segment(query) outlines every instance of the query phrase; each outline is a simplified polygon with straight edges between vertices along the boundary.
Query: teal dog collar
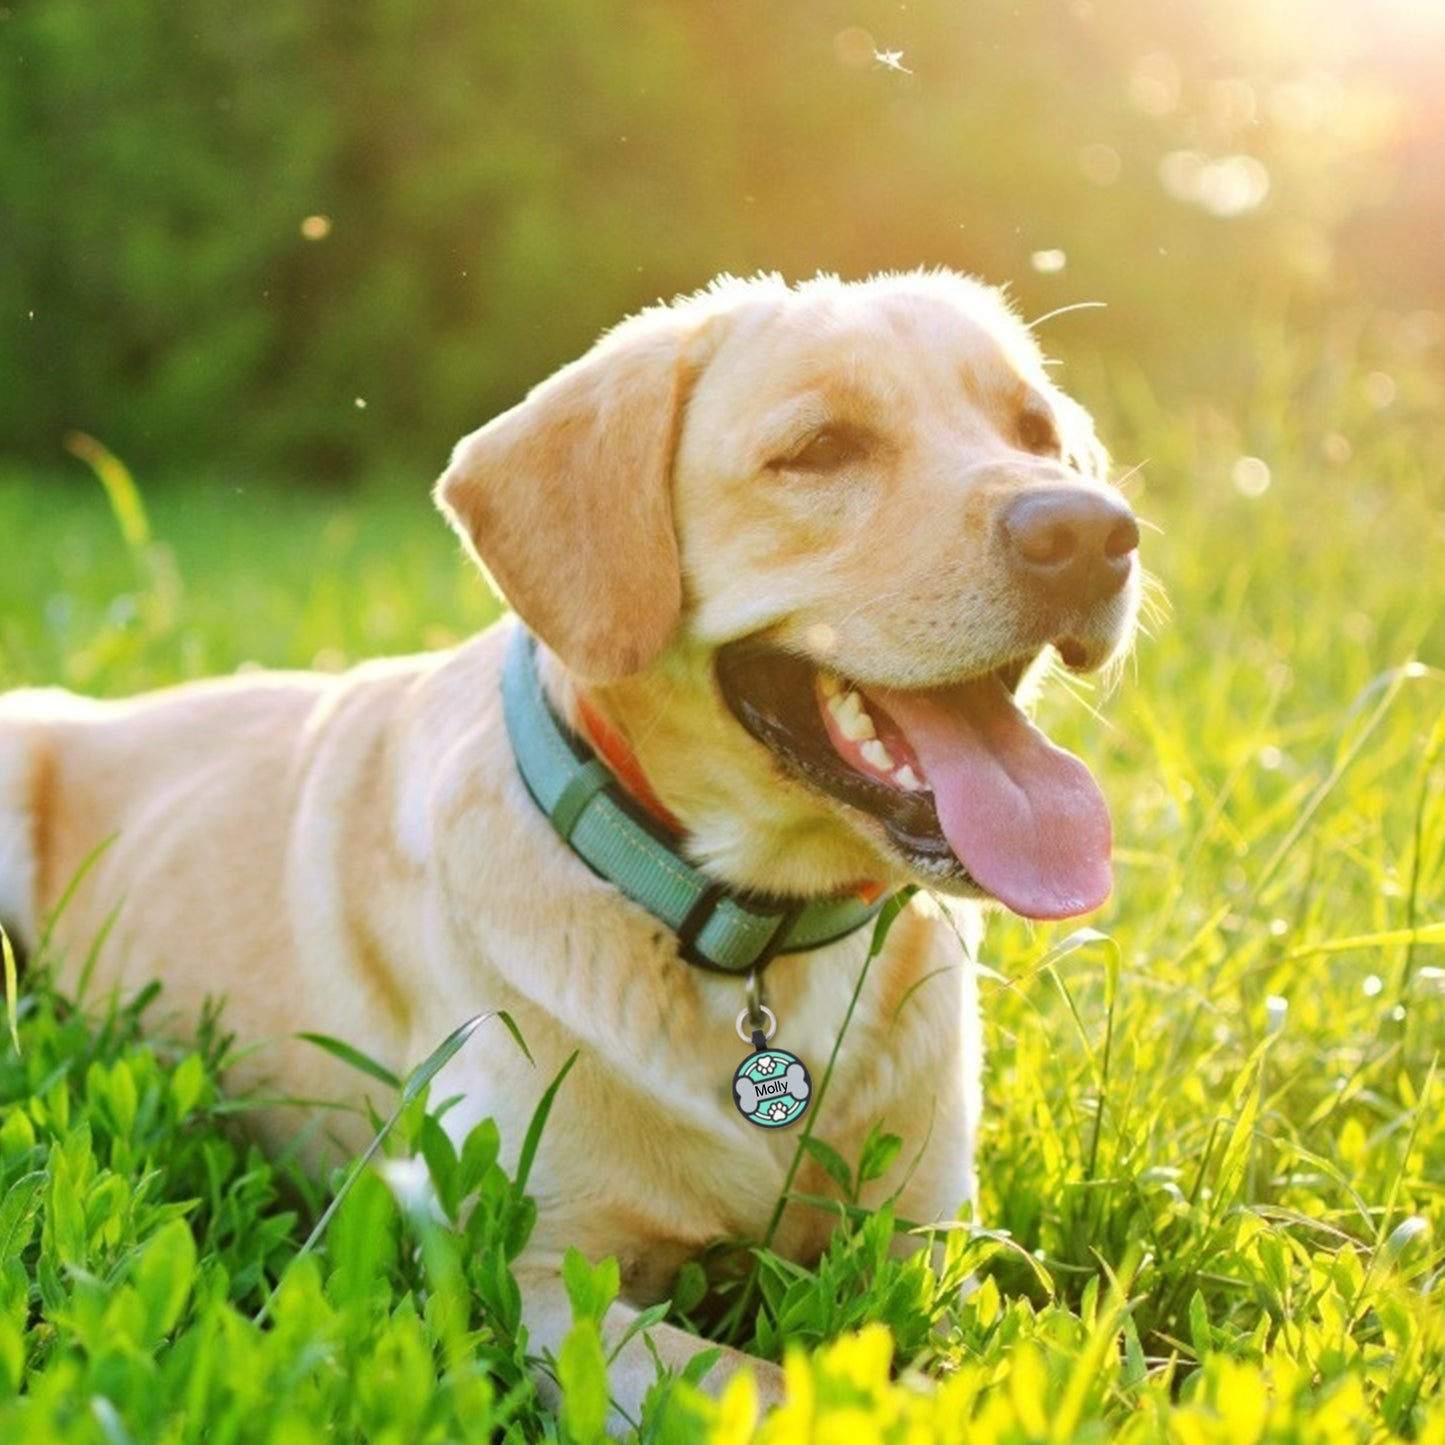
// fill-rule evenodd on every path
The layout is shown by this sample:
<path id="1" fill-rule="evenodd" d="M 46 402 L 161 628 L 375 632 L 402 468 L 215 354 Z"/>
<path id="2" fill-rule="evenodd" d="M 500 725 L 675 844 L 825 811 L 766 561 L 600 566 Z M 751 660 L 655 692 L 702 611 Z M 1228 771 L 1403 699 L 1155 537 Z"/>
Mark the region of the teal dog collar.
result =
<path id="1" fill-rule="evenodd" d="M 872 920 L 883 904 L 848 895 L 803 900 L 733 890 L 705 875 L 678 854 L 674 842 L 634 802 L 592 750 L 557 718 L 544 695 L 535 665 L 535 640 L 518 624 L 510 640 L 501 680 L 505 720 L 519 772 L 531 796 L 569 847 L 597 874 L 659 919 L 677 935 L 680 955 L 691 964 L 738 976 L 762 969 L 776 954 L 803 952 L 842 938 Z"/>

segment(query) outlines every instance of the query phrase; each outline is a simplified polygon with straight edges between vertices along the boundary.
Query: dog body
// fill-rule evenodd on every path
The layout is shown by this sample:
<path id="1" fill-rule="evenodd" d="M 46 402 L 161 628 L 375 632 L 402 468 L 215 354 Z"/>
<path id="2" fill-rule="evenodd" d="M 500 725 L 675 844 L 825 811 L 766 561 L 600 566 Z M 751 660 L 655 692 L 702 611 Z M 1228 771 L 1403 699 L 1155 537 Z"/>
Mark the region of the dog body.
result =
<path id="1" fill-rule="evenodd" d="M 470 1044 L 433 1088 L 434 1097 L 464 1096 L 445 1121 L 459 1136 L 482 1117 L 495 1117 L 513 1161 L 542 1090 L 576 1047 L 583 1050 L 550 1123 L 531 1185 L 540 1203 L 536 1246 L 617 1255 L 639 1303 L 665 1297 L 675 1267 L 712 1238 L 764 1229 L 796 1139 L 750 1127 L 731 1104 L 732 1073 L 749 1048 L 734 1029 L 743 1000 L 740 982 L 678 961 L 674 936 L 565 850 L 517 776 L 502 718 L 498 677 L 511 619 L 452 652 L 365 666 L 339 677 L 275 674 L 192 684 L 130 701 L 91 704 L 54 691 L 10 693 L 0 704 L 0 728 L 12 755 L 17 734 L 34 766 L 28 816 L 45 820 L 37 894 L 48 913 L 99 843 L 109 838 L 62 915 L 53 949 L 72 977 L 103 937 L 96 982 L 132 990 L 164 978 L 163 1007 L 180 1019 L 198 1017 L 207 1001 L 225 997 L 224 1026 L 264 1046 L 241 1063 L 237 1081 L 304 1100 L 357 1098 L 360 1080 L 350 1067 L 293 1034 L 308 1029 L 341 1038 L 400 1071 L 420 1061 L 464 1018 L 498 1007 L 513 1015 L 537 1063 L 531 1070 L 501 1032 Z M 940 1080 L 958 1076 L 959 1023 L 973 1020 L 970 971 L 955 967 L 954 939 L 918 909 L 901 919 L 859 1005 L 858 1037 L 890 1040 L 841 1055 L 827 1136 L 855 1146 L 896 1095 L 915 1093 L 931 1116 Z M 820 1064 L 832 1049 L 870 937 L 866 928 L 810 956 L 779 959 L 768 971 L 768 1003 L 785 1026 L 779 1042 Z M 961 1094 L 936 1122 L 960 1147 L 931 1149 L 918 1173 L 946 1172 L 931 1219 L 969 1197 L 969 1124 L 977 1109 Z M 338 1114 L 323 1124 L 349 1150 L 365 1145 L 370 1125 Z M 800 1256 L 820 1249 L 822 1217 L 791 1226 Z M 278 1106 L 269 1130 L 278 1145 L 302 1122 Z M 946 971 L 908 1007 L 899 1009 L 910 988 L 939 967 Z M 34 920 L 18 919 L 20 937 L 35 939 Z"/>
<path id="2" fill-rule="evenodd" d="M 438 490 L 442 505 L 540 643 L 536 670 L 554 712 L 578 737 L 614 739 L 642 802 L 675 831 L 677 852 L 730 889 L 802 898 L 925 881 L 953 899 L 910 903 L 869 972 L 815 1128 L 850 1161 L 875 1122 L 905 1137 L 901 1218 L 945 1221 L 972 1195 L 981 1060 L 971 946 L 988 896 L 1040 918 L 1087 911 L 1108 891 L 1108 820 L 1082 766 L 1041 739 L 1010 700 L 1051 644 L 1078 671 L 1101 668 L 1128 644 L 1139 588 L 1132 517 L 1106 485 L 1087 418 L 1050 384 L 1031 339 L 993 291 L 958 277 L 918 275 L 859 284 L 732 282 L 626 323 L 518 406 L 461 443 Z M 31 690 L 0 699 L 0 913 L 32 947 L 75 876 L 91 863 L 58 920 L 50 951 L 74 977 L 97 942 L 95 981 L 134 987 L 161 977 L 166 1007 L 185 1017 L 224 996 L 224 1025 L 250 1044 L 240 1075 L 295 1099 L 358 1099 L 360 1077 L 296 1032 L 339 1036 L 401 1073 L 472 1013 L 507 1009 L 537 1061 L 531 1070 L 501 1033 L 475 1038 L 433 1087 L 455 1134 L 492 1115 L 512 1162 L 542 1091 L 576 1049 L 530 1181 L 540 1213 L 521 1271 L 534 1338 L 554 1350 L 569 1319 L 556 1272 L 566 1246 L 620 1259 L 624 1295 L 609 1332 L 667 1293 L 678 1266 L 718 1236 L 761 1234 L 782 1187 L 796 1132 L 755 1129 L 733 1104 L 742 980 L 684 962 L 674 933 L 570 851 L 519 777 L 499 694 L 511 619 L 450 653 L 367 665 L 343 676 L 250 675 L 107 704 Z M 821 1072 L 838 1039 L 871 929 L 777 960 L 765 972 L 780 1043 Z M 774 1246 L 804 1262 L 818 1257 L 834 1216 L 790 1204 Z M 654 1367 L 636 1340 L 613 1367 L 618 1406 L 635 1412 Z M 681 1365 L 697 1342 L 666 1326 L 651 1331 L 664 1360 Z M 334 1115 L 323 1126 L 347 1148 L 363 1142 L 359 1116 Z M 830 1181 L 806 1163 L 794 1192 L 827 1195 Z M 279 1141 L 300 1122 L 279 1106 L 267 1127 Z"/>

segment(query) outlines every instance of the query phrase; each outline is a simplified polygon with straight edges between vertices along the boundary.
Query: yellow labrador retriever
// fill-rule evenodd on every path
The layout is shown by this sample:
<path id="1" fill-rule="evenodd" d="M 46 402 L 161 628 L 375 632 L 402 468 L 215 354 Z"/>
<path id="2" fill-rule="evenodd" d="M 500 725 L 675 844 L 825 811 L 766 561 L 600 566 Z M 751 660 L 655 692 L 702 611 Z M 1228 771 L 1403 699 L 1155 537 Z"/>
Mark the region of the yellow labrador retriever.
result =
<path id="1" fill-rule="evenodd" d="M 555 1348 L 569 1320 L 557 1268 L 567 1245 L 621 1261 L 624 1299 L 608 1322 L 614 1337 L 709 1240 L 763 1229 L 796 1146 L 796 1126 L 841 1029 L 879 895 L 911 881 L 948 896 L 957 927 L 918 900 L 900 916 L 867 979 L 815 1129 L 850 1160 L 879 1119 L 922 1154 L 897 1205 L 913 1221 L 949 1219 L 972 1194 L 981 1059 L 969 938 L 990 899 L 1033 919 L 1060 919 L 1098 908 L 1111 888 L 1109 812 L 1089 771 L 1028 722 L 1015 695 L 1050 654 L 1078 673 L 1103 668 L 1129 644 L 1138 600 L 1137 523 L 1113 489 L 1086 415 L 1051 384 L 1031 335 L 992 288 L 943 272 L 803 284 L 734 280 L 628 320 L 512 410 L 461 441 L 437 490 L 442 507 L 517 613 L 453 652 L 364 665 L 343 676 L 250 675 L 104 704 L 53 691 L 19 691 L 0 701 L 0 916 L 31 945 L 84 860 L 109 838 L 54 934 L 63 977 L 106 929 L 98 976 L 131 988 L 158 977 L 179 1014 L 224 995 L 227 1025 L 258 1048 L 244 1067 L 297 1098 L 356 1099 L 363 1082 L 296 1032 L 336 1034 L 402 1072 L 475 1011 L 510 1010 L 538 1061 L 531 1071 L 509 1045 L 473 1043 L 449 1065 L 436 1096 L 465 1096 L 446 1122 L 457 1133 L 493 1115 L 513 1161 L 540 1093 L 574 1049 L 581 1054 L 558 1099 L 532 1177 L 540 1218 L 521 1275 L 534 1346 Z M 790 1205 L 776 1243 L 799 1261 L 817 1258 L 832 1216 Z M 655 1368 L 637 1339 L 616 1361 L 613 1386 L 619 1408 L 635 1412 Z M 650 1332 L 663 1360 L 678 1365 L 699 1348 L 683 1331 Z M 744 1084 L 734 1073 L 765 1043 L 789 1051 Z"/>

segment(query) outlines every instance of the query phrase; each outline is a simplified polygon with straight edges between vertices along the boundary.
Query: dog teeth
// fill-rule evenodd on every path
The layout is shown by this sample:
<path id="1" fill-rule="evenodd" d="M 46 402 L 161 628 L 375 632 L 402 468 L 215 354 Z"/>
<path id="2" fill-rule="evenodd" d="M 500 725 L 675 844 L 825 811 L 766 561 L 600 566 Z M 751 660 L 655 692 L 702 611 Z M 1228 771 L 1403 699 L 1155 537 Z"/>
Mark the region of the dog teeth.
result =
<path id="1" fill-rule="evenodd" d="M 910 764 L 898 765 L 883 742 L 878 738 L 876 726 L 860 693 L 855 689 L 849 688 L 836 676 L 820 670 L 819 681 L 825 704 L 839 732 L 849 741 L 859 744 L 859 754 L 864 762 L 877 773 L 891 775 L 891 781 L 902 790 L 909 792 L 923 791 L 927 788 Z"/>
<path id="2" fill-rule="evenodd" d="M 925 792 L 928 787 L 908 763 L 897 763 L 879 736 L 879 732 L 862 694 L 832 673 L 818 669 L 818 686 L 835 726 L 848 741 L 859 744 L 858 755 L 875 772 L 888 777 L 893 786 L 907 793 Z"/>
<path id="3" fill-rule="evenodd" d="M 895 762 L 882 742 L 874 738 L 862 743 L 860 753 L 864 761 L 879 772 L 891 772 L 895 766 Z"/>
<path id="4" fill-rule="evenodd" d="M 860 694 L 851 689 L 827 698 L 827 706 L 843 736 L 850 741 L 861 742 L 876 738 L 876 728 Z"/>
<path id="5" fill-rule="evenodd" d="M 864 742 L 877 739 L 876 727 L 871 716 L 857 699 L 857 694 L 851 694 L 854 704 L 845 718 L 840 718 L 840 727 L 846 737 L 851 741 Z"/>

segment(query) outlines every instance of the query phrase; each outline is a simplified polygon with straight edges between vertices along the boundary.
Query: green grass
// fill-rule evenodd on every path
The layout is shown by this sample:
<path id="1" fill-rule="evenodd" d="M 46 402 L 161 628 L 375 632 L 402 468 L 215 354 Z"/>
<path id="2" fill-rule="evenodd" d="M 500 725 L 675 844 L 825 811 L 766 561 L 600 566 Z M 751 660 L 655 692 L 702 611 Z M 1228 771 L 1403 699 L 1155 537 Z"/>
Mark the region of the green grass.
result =
<path id="1" fill-rule="evenodd" d="M 1159 403 L 1145 379 L 1117 366 L 1073 379 L 1100 415 L 1147 523 L 1146 557 L 1170 598 L 1112 697 L 1056 689 L 1043 708 L 1051 731 L 1090 759 L 1114 805 L 1119 861 L 1116 900 L 1083 931 L 994 921 L 984 994 L 989 1053 L 980 1218 L 997 1235 L 954 1235 L 946 1275 L 887 1257 L 888 1216 L 856 1220 L 813 1273 L 764 1260 L 738 1341 L 773 1352 L 787 1335 L 794 1402 L 762 1428 L 766 1441 L 896 1441 L 1445 1442 L 1445 952 L 1445 630 L 1438 563 L 1445 543 L 1445 403 L 1438 378 L 1377 334 L 1258 342 L 1231 403 Z M 331 1191 L 245 1145 L 220 1082 L 226 1043 L 214 1024 L 193 1048 L 148 1039 L 138 1005 L 78 1012 L 44 985 L 21 996 L 19 1045 L 0 1044 L 0 1440 L 375 1440 L 595 1438 L 601 1362 L 592 1324 L 613 1279 L 573 1264 L 579 1323 L 561 1362 L 570 1400 L 560 1419 L 542 1409 L 523 1370 L 506 1259 L 520 1246 L 529 1218 L 484 1129 L 457 1158 L 414 1101 L 384 1147 L 394 1159 L 417 1151 L 443 1186 L 440 1222 L 370 1173 L 360 1176 L 317 1246 L 301 1248 Z M 449 640 L 483 623 L 491 605 L 427 503 L 425 476 L 365 497 L 234 493 L 219 485 L 148 497 L 151 541 L 128 550 L 99 486 L 80 476 L 0 481 L 0 683 L 60 682 L 112 694 L 249 663 L 322 666 Z M 679 1388 L 648 1411 L 643 1434 L 664 1441 L 750 1439 L 749 1399 L 741 1385 L 717 1406 Z M 729 1295 L 703 1300 L 689 1272 L 677 1304 L 694 1318 L 725 1318 Z M 1270 486 L 1251 497 L 1233 479 L 1243 455 L 1266 462 Z M 973 1267 L 983 1284 L 956 1308 L 949 1280 Z M 461 1225 L 457 1200 L 475 1189 L 485 1202 Z"/>

